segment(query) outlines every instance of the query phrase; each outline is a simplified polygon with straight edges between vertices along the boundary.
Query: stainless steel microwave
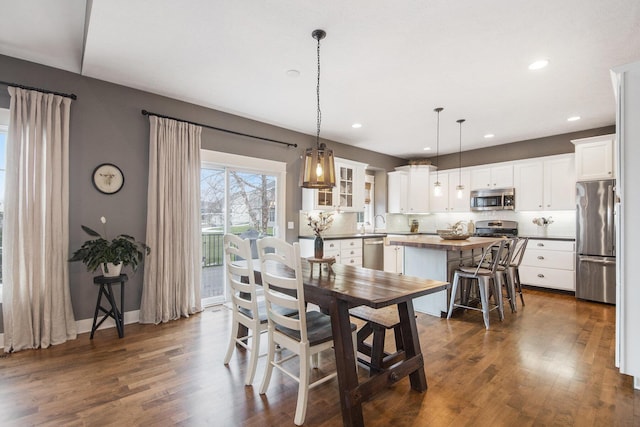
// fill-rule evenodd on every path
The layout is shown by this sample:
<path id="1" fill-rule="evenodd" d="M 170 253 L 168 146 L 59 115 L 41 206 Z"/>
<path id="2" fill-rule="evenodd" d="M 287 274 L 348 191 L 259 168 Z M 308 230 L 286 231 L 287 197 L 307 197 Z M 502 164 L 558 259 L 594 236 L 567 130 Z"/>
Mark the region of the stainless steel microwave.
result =
<path id="1" fill-rule="evenodd" d="M 504 189 L 491 189 L 475 190 L 470 192 L 470 209 L 473 211 L 501 210 L 514 210 L 515 206 L 515 188 L 506 188 Z"/>

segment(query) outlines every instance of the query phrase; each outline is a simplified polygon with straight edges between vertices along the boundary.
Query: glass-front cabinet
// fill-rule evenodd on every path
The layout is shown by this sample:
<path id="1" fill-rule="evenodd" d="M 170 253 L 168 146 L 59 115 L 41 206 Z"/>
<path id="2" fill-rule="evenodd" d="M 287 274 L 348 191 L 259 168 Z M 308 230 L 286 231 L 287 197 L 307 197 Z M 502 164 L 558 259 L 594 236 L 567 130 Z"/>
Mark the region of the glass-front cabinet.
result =
<path id="1" fill-rule="evenodd" d="M 352 211 L 363 211 L 365 202 L 364 198 L 365 190 L 365 171 L 367 164 L 344 159 L 335 158 L 336 182 L 336 186 L 331 189 L 302 189 L 303 200 L 302 207 L 305 211 L 316 210 L 331 210 Z"/>

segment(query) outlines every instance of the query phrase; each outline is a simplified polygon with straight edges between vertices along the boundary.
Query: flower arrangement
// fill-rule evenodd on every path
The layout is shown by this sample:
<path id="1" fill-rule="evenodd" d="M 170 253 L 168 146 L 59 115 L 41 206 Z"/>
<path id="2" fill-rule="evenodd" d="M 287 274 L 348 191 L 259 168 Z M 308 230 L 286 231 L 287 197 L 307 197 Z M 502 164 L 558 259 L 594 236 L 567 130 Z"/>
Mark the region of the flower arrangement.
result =
<path id="1" fill-rule="evenodd" d="M 317 237 L 321 237 L 321 233 L 326 230 L 330 228 L 333 222 L 333 212 L 320 212 L 316 214 L 312 213 L 307 214 L 307 225 L 312 229 L 314 233 Z"/>
<path id="2" fill-rule="evenodd" d="M 553 223 L 554 222 L 551 216 L 547 218 L 543 217 L 537 218 L 533 218 L 532 222 L 537 225 L 540 226 L 547 226 Z"/>
<path id="3" fill-rule="evenodd" d="M 88 235 L 94 237 L 94 239 L 87 240 L 79 249 L 75 251 L 69 261 L 82 261 L 86 266 L 88 271 L 92 272 L 102 265 L 104 272 L 109 274 L 107 264 L 120 265 L 125 266 L 130 265 L 135 273 L 139 263 L 144 260 L 144 256 L 150 254 L 150 249 L 145 243 L 136 241 L 132 236 L 122 234 L 109 241 L 107 237 L 106 228 L 106 219 L 103 215 L 100 219 L 103 225 L 105 237 L 92 229 L 83 225 L 81 227 Z"/>

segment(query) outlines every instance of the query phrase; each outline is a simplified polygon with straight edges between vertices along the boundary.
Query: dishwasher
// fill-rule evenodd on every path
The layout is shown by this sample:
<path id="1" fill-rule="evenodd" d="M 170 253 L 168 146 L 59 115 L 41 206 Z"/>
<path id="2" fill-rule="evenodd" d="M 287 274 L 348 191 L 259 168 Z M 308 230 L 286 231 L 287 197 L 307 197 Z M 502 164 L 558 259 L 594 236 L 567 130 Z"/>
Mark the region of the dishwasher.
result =
<path id="1" fill-rule="evenodd" d="M 384 237 L 363 238 L 363 267 L 373 269 L 380 270 L 384 270 Z"/>

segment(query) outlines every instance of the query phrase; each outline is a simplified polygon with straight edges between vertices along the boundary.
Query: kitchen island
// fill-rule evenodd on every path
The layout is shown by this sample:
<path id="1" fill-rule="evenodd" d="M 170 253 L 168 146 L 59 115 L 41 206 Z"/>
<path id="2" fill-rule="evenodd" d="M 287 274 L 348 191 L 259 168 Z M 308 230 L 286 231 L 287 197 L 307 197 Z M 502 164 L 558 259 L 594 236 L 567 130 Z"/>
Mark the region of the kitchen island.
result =
<path id="1" fill-rule="evenodd" d="M 465 240 L 443 240 L 439 236 L 427 235 L 412 235 L 408 236 L 391 236 L 387 238 L 388 244 L 404 246 L 404 275 L 450 282 L 453 280 L 453 273 L 458 266 L 464 264 L 471 264 L 474 260 L 479 260 L 483 250 L 501 239 L 496 237 L 471 237 Z M 414 299 L 414 307 L 416 311 L 440 317 L 446 317 L 450 295 L 450 290 L 445 290 L 432 294 Z"/>

